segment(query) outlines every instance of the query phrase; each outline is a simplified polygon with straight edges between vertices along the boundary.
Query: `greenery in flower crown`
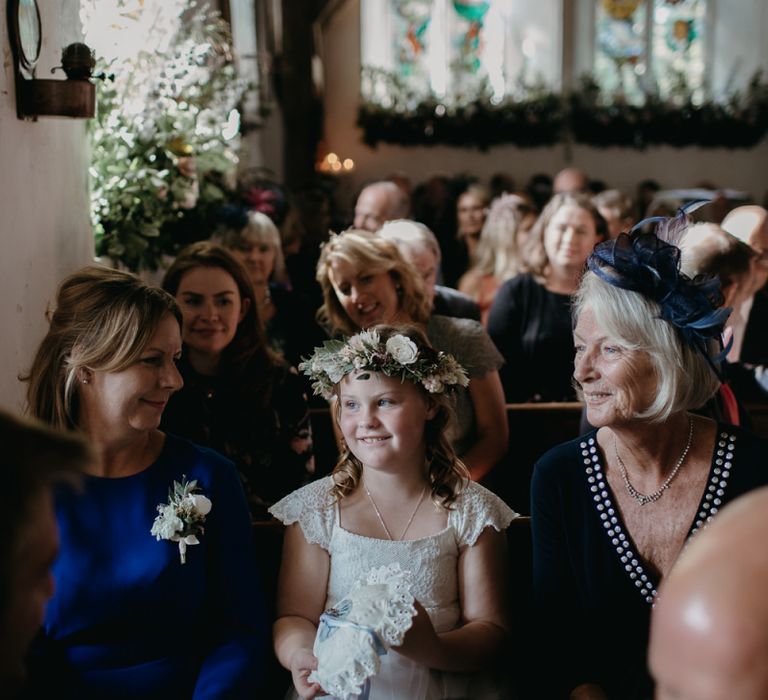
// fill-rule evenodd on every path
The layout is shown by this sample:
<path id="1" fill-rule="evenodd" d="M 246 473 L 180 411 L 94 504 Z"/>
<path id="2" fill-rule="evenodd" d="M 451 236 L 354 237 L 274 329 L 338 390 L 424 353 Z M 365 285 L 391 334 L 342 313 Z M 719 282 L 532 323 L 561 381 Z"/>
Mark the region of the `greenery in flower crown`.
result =
<path id="1" fill-rule="evenodd" d="M 420 384 L 430 393 L 441 393 L 459 386 L 468 386 L 469 380 L 466 371 L 451 355 L 426 347 L 419 348 L 411 339 L 401 334 L 395 334 L 383 343 L 378 332 L 374 329 L 364 331 L 345 340 L 335 340 L 325 341 L 322 347 L 316 348 L 314 354 L 299 365 L 299 369 L 313 380 L 312 384 L 315 394 L 331 399 L 335 387 L 345 375 L 351 372 L 368 370 Z"/>
<path id="2" fill-rule="evenodd" d="M 238 77 L 232 57 L 229 27 L 220 16 L 195 0 L 156 0 L 137 4 L 132 0 L 89 0 L 81 11 L 84 28 L 115 30 L 115 50 L 106 42 L 100 68 L 115 75 L 114 81 L 98 85 L 97 118 L 91 123 L 91 215 L 95 232 L 97 253 L 112 258 L 134 271 L 157 268 L 164 254 L 173 254 L 184 244 L 210 236 L 218 208 L 232 197 L 239 144 L 239 116 L 236 108 L 248 85 Z M 120 42 L 120 32 L 138 34 L 143 50 L 119 55 L 127 41 Z M 113 21 L 103 22 L 109 11 L 115 15 Z"/>

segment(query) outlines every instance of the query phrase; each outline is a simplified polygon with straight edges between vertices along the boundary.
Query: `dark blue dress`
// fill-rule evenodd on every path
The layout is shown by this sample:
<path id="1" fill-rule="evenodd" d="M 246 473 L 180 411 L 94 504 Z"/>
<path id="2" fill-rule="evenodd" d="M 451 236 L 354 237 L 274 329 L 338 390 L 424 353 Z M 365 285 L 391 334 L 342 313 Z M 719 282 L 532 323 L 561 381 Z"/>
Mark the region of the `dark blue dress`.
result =
<path id="1" fill-rule="evenodd" d="M 646 662 L 651 609 L 660 580 L 642 564 L 614 502 L 613 494 L 604 477 L 603 457 L 594 431 L 552 449 L 536 463 L 532 484 L 533 585 L 536 608 L 539 666 L 548 670 L 546 676 L 536 679 L 545 698 L 567 698 L 571 689 L 583 683 L 598 683 L 612 700 L 634 700 L 652 697 L 652 685 Z M 768 443 L 737 427 L 719 424 L 708 480 L 689 530 L 689 538 L 695 536 L 726 503 L 751 490 L 768 484 Z"/>
<path id="2" fill-rule="evenodd" d="M 169 434 L 159 459 L 144 471 L 125 478 L 86 477 L 82 493 L 62 492 L 56 502 L 61 541 L 60 556 L 53 569 L 57 590 L 47 609 L 43 635 L 34 664 L 38 677 L 32 685 L 53 684 L 50 697 L 105 698 L 256 698 L 263 671 L 263 657 L 268 638 L 262 593 L 255 566 L 249 514 L 239 477 L 232 463 L 216 453 Z M 178 544 L 150 535 L 158 504 L 168 502 L 168 489 L 185 475 L 188 480 L 195 479 L 212 504 L 199 545 L 188 546 L 185 565 L 181 565 Z"/>

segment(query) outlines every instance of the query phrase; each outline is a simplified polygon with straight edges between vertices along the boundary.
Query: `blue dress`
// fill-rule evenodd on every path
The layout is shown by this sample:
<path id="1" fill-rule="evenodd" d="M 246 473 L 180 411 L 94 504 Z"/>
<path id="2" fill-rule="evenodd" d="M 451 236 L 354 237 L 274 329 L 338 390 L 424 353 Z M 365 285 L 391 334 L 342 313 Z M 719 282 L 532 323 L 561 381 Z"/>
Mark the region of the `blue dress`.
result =
<path id="1" fill-rule="evenodd" d="M 249 515 L 241 484 L 233 464 L 217 453 L 168 434 L 160 458 L 143 472 L 124 478 L 86 477 L 82 492 L 62 491 L 56 500 L 61 542 L 60 555 L 53 569 L 57 589 L 47 609 L 43 635 L 32 667 L 38 671 L 32 685 L 53 684 L 49 697 L 106 698 L 255 698 L 263 676 L 263 656 L 269 638 L 261 588 L 256 571 Z M 185 565 L 181 565 L 177 542 L 155 539 L 150 532 L 159 504 L 168 502 L 168 489 L 183 477 L 197 480 L 203 494 L 213 502 L 199 544 L 187 548 Z"/>

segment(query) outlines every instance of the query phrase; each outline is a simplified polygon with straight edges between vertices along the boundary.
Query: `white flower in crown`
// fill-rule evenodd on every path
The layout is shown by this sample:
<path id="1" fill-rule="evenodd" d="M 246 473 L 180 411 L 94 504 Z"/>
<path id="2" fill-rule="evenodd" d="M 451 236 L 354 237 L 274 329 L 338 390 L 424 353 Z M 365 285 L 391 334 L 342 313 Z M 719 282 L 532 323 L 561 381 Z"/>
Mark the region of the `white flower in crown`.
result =
<path id="1" fill-rule="evenodd" d="M 379 334 L 376 330 L 372 329 L 362 331 L 349 339 L 348 344 L 356 354 L 362 352 L 367 353 L 379 346 L 381 342 Z"/>
<path id="2" fill-rule="evenodd" d="M 440 393 L 444 390 L 444 386 L 443 382 L 439 379 L 435 377 L 429 377 L 422 380 L 422 384 L 426 390 L 430 393 Z"/>
<path id="3" fill-rule="evenodd" d="M 386 351 L 398 362 L 403 365 L 409 365 L 416 361 L 418 354 L 418 349 L 415 343 L 405 336 L 398 334 L 389 338 L 386 343 Z"/>

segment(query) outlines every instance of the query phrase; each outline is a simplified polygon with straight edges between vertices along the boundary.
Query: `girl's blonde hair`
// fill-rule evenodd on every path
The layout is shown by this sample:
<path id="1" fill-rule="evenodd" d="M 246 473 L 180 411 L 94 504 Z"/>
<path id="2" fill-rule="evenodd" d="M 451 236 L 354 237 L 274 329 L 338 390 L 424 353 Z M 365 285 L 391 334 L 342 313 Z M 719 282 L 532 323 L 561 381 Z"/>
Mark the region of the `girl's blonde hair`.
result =
<path id="1" fill-rule="evenodd" d="M 59 429 L 76 429 L 80 405 L 76 391 L 82 370 L 118 372 L 138 361 L 164 316 L 171 314 L 181 326 L 182 317 L 174 298 L 163 290 L 150 286 L 133 274 L 105 267 L 89 266 L 67 277 L 62 283 L 57 294 L 56 307 L 50 317 L 50 327 L 38 349 L 28 374 L 21 379 L 27 382 L 27 413 Z"/>
<path id="2" fill-rule="evenodd" d="M 388 273 L 394 282 L 399 298 L 399 307 L 414 324 L 426 324 L 431 310 L 431 302 L 420 276 L 414 267 L 406 261 L 393 241 L 383 239 L 368 231 L 350 229 L 338 234 L 334 234 L 322 248 L 316 271 L 316 278 L 322 289 L 324 303 L 317 312 L 319 324 L 330 328 L 332 332 L 353 335 L 360 330 L 349 317 L 338 298 L 330 278 L 331 264 L 337 260 L 341 260 L 353 266 L 357 271 L 369 274 Z"/>
<path id="3" fill-rule="evenodd" d="M 437 507 L 449 510 L 460 493 L 469 477 L 469 473 L 466 467 L 456 455 L 446 433 L 454 418 L 453 407 L 446 393 L 430 394 L 419 385 L 415 385 L 423 394 L 426 401 L 436 409 L 435 416 L 426 422 L 424 434 L 426 445 L 426 460 L 432 500 Z M 330 493 L 335 499 L 340 500 L 354 491 L 360 483 L 364 466 L 342 440 L 342 452 L 332 473 L 334 484 Z M 377 325 L 375 328 L 383 343 L 396 334 L 406 335 L 420 348 L 432 348 L 423 331 L 414 325 L 399 326 Z M 341 406 L 336 385 L 337 395 L 334 410 L 336 421 L 340 418 Z"/>

